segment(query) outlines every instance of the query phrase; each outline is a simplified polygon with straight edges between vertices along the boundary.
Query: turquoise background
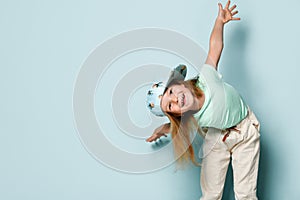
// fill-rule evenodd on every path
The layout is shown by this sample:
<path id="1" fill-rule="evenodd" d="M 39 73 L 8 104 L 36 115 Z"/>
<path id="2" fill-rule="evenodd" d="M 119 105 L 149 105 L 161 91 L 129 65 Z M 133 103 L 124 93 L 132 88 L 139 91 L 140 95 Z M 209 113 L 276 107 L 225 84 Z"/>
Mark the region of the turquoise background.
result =
<path id="1" fill-rule="evenodd" d="M 1 69 L 0 78 L 1 103 L 0 108 L 0 199 L 10 200 L 15 199 L 90 199 L 113 199 L 175 200 L 198 199 L 201 195 L 199 184 L 199 175 L 200 169 L 192 166 L 183 171 L 175 171 L 174 164 L 154 173 L 136 175 L 119 172 L 102 165 L 87 152 L 81 143 L 75 128 L 73 119 L 72 102 L 73 87 L 80 67 L 91 51 L 98 45 L 115 35 L 128 30 L 145 27 L 156 27 L 174 30 L 191 38 L 204 48 L 208 48 L 209 35 L 218 10 L 217 1 L 213 0 L 162 1 L 156 0 L 148 1 L 138 0 L 116 1 L 75 1 L 65 0 L 39 1 L 35 0 L 21 1 L 2 1 L 0 5 L 0 65 Z M 220 70 L 225 80 L 235 86 L 252 108 L 261 122 L 261 158 L 259 174 L 258 193 L 259 198 L 265 200 L 286 200 L 300 199 L 300 193 L 298 184 L 300 176 L 299 144 L 299 103 L 300 99 L 299 88 L 299 55 L 300 33 L 298 13 L 300 2 L 295 0 L 281 2 L 267 1 L 234 1 L 238 6 L 240 21 L 226 25 L 224 50 L 220 63 Z M 223 199 L 228 200 L 233 199 L 232 174 L 230 169 Z M 126 63 L 134 62 L 134 58 Z M 174 57 L 173 63 L 178 62 Z M 116 137 L 119 143 L 123 142 Z"/>

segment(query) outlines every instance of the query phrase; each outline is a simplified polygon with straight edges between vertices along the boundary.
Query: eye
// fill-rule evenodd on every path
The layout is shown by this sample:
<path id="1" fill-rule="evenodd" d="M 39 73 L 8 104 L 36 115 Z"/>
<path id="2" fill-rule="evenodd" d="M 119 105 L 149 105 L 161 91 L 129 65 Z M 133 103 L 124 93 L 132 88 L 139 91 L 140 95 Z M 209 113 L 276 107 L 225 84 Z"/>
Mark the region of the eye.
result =
<path id="1" fill-rule="evenodd" d="M 173 93 L 172 90 L 171 88 L 169 93 L 172 94 Z"/>

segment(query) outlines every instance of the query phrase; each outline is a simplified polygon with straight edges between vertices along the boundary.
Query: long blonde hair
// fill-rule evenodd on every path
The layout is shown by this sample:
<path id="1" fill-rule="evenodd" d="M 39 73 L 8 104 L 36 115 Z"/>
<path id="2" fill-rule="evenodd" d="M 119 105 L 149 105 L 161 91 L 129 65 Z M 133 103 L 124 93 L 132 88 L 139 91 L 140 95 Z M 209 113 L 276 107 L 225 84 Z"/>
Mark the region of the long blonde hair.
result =
<path id="1" fill-rule="evenodd" d="M 178 115 L 168 112 L 165 113 L 170 120 L 171 128 L 171 132 L 173 143 L 175 158 L 178 158 L 178 162 L 181 166 L 191 160 L 195 165 L 200 166 L 196 159 L 194 149 L 192 143 L 192 137 L 195 132 L 202 134 L 200 126 L 195 119 L 193 115 L 196 111 L 189 111 L 182 114 L 183 115 Z M 194 96 L 199 97 L 203 96 L 203 91 L 196 85 L 199 77 L 194 77 L 196 78 L 185 81 L 180 81 L 176 80 L 170 83 L 168 87 L 178 84 L 182 84 L 191 91 Z"/>

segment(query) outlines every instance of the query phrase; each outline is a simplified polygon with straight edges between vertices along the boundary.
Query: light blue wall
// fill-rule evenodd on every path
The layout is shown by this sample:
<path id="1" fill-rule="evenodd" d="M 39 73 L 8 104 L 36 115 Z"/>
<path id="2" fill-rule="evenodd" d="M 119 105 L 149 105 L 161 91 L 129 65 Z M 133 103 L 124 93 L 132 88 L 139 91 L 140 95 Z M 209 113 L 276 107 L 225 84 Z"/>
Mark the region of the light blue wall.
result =
<path id="1" fill-rule="evenodd" d="M 170 0 L 86 1 L 55 0 L 49 1 L 1 1 L 0 5 L 0 88 L 1 92 L 0 115 L 0 199 L 10 200 L 15 199 L 90 199 L 112 199 L 177 200 L 196 199 L 200 198 L 199 177 L 200 168 L 192 167 L 174 174 L 174 165 L 152 173 L 137 175 L 118 172 L 102 165 L 91 156 L 82 145 L 76 131 L 73 120 L 72 99 L 74 82 L 82 64 L 92 50 L 103 41 L 115 35 L 128 30 L 145 27 L 157 27 L 175 30 L 191 38 L 206 49 L 213 21 L 217 13 L 217 0 L 179 1 Z M 261 140 L 261 158 L 258 189 L 260 199 L 269 200 L 300 199 L 299 182 L 300 176 L 299 145 L 299 106 L 300 98 L 298 81 L 300 72 L 298 63 L 300 39 L 299 16 L 299 1 L 289 0 L 282 3 L 268 0 L 258 2 L 236 0 L 242 21 L 228 24 L 225 31 L 225 47 L 219 66 L 224 78 L 238 89 L 255 112 L 262 123 Z M 230 171 L 223 198 L 227 200 L 233 199 Z M 135 62 L 127 59 L 126 63 Z"/>

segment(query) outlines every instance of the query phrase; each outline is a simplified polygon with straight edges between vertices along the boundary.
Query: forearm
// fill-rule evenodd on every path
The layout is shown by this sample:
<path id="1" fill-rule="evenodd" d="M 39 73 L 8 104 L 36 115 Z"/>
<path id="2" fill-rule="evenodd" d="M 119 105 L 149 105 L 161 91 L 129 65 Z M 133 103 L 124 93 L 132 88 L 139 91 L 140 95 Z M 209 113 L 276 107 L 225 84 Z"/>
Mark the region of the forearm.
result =
<path id="1" fill-rule="evenodd" d="M 223 21 L 218 18 L 217 18 L 215 22 L 214 26 L 211 33 L 209 45 L 208 59 L 208 64 L 212 64 L 215 67 L 217 67 L 220 59 L 224 44 L 223 39 L 224 25 Z"/>
<path id="2" fill-rule="evenodd" d="M 217 18 L 215 22 L 214 27 L 211 34 L 210 41 L 210 50 L 211 50 L 220 57 L 221 53 L 223 49 L 224 44 L 223 39 L 223 34 L 224 24 L 221 20 Z"/>
<path id="3" fill-rule="evenodd" d="M 164 133 L 169 133 L 170 131 L 170 123 L 166 123 L 157 128 L 157 132 Z"/>

